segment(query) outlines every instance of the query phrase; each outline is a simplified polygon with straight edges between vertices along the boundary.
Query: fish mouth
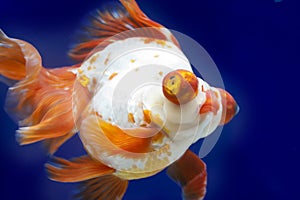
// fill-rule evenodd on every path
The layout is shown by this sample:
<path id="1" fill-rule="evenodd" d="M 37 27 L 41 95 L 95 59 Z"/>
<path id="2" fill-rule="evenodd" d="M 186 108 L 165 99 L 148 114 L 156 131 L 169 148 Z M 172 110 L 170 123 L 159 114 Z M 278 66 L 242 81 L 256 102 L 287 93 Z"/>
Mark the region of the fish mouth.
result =
<path id="1" fill-rule="evenodd" d="M 236 115 L 240 112 L 240 108 L 238 104 L 236 104 L 235 107 L 235 115 Z"/>

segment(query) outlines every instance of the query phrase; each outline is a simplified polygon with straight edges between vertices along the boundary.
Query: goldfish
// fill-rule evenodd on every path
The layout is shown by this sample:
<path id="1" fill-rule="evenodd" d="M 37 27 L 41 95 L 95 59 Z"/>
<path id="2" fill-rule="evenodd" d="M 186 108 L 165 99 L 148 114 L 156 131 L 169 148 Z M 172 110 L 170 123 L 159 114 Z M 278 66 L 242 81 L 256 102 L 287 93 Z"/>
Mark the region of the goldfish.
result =
<path id="1" fill-rule="evenodd" d="M 43 142 L 52 160 L 44 165 L 50 179 L 59 182 L 81 182 L 80 192 L 75 196 L 80 199 L 95 200 L 109 200 L 122 199 L 125 194 L 129 181 L 153 176 L 167 168 L 168 176 L 182 188 L 182 198 L 188 200 L 201 199 L 205 198 L 207 178 L 206 166 L 202 159 L 189 149 L 190 145 L 209 135 L 219 126 L 228 123 L 237 113 L 239 108 L 234 98 L 224 89 L 214 87 L 195 75 L 189 61 L 182 51 L 179 43 L 171 31 L 146 16 L 134 0 L 120 0 L 121 4 L 112 9 L 97 13 L 84 31 L 85 37 L 69 51 L 69 55 L 77 64 L 55 68 L 44 68 L 39 52 L 32 45 L 25 41 L 8 37 L 1 29 L 0 34 L 0 74 L 3 82 L 11 83 L 7 93 L 6 110 L 18 121 L 19 127 L 16 134 L 17 141 L 22 145 Z M 87 154 L 69 160 L 55 156 L 55 152 L 69 139 L 78 133 Z"/>

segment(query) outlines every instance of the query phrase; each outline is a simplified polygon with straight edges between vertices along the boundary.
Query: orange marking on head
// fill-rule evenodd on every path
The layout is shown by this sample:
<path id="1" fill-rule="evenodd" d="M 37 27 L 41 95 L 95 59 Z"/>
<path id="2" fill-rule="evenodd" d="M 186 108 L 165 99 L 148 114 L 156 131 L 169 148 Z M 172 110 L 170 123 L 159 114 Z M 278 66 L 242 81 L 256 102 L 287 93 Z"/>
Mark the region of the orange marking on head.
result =
<path id="1" fill-rule="evenodd" d="M 200 109 L 199 114 L 203 114 L 209 112 L 213 112 L 214 115 L 216 115 L 219 109 L 219 105 L 218 100 L 216 93 L 210 90 L 206 91 L 205 90 L 206 96 L 206 100 L 205 102 Z"/>
<path id="2" fill-rule="evenodd" d="M 109 80 L 111 80 L 116 76 L 119 74 L 116 72 L 115 72 L 111 74 L 109 78 Z"/>
<path id="3" fill-rule="evenodd" d="M 220 124 L 221 125 L 228 123 L 238 112 L 239 110 L 239 108 L 236 102 L 232 96 L 226 91 L 222 89 L 219 88 L 219 89 L 221 96 L 222 105 L 223 109 L 222 112 L 222 116 Z"/>
<path id="4" fill-rule="evenodd" d="M 163 72 L 161 70 L 158 74 L 161 76 L 163 76 Z"/>

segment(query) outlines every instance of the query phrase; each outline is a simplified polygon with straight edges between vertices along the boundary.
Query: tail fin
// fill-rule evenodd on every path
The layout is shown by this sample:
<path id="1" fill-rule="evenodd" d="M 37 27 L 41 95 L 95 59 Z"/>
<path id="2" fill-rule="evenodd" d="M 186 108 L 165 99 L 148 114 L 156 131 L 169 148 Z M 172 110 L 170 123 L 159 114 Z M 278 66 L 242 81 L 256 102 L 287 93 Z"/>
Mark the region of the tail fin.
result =
<path id="1" fill-rule="evenodd" d="M 74 81 L 76 77 L 70 70 L 77 66 L 70 67 L 66 67 L 55 69 L 46 69 L 42 67 L 41 57 L 36 49 L 30 44 L 24 41 L 7 37 L 1 30 L 0 33 L 0 73 L 6 80 L 12 80 L 16 82 L 13 86 L 9 88 L 6 101 L 6 110 L 21 126 L 17 132 L 17 139 L 20 144 L 28 144 L 44 140 L 50 154 L 54 153 L 59 146 L 73 135 L 75 130 L 72 108 L 72 98 Z"/>
<path id="2" fill-rule="evenodd" d="M 8 96 L 6 102 L 6 108 L 8 112 L 15 121 L 18 121 L 25 118 L 31 113 L 32 109 L 32 105 L 28 103 L 28 100 L 32 98 L 36 92 L 34 88 L 37 88 L 36 79 L 40 72 L 42 68 L 41 57 L 37 50 L 30 44 L 24 41 L 16 39 L 10 38 L 0 29 L 0 69 L 1 81 L 5 83 L 11 83 L 15 83 L 13 87 L 9 88 Z M 17 105 L 18 105 L 16 109 L 11 109 Z M 11 84 L 7 85 L 12 86 Z"/>
<path id="3" fill-rule="evenodd" d="M 21 40 L 15 39 L 10 38 L 6 36 L 4 32 L 0 28 L 0 75 L 7 79 L 15 80 L 17 81 L 21 80 L 25 78 L 28 71 L 38 71 L 41 67 L 41 58 L 38 52 L 33 46 L 28 43 Z"/>

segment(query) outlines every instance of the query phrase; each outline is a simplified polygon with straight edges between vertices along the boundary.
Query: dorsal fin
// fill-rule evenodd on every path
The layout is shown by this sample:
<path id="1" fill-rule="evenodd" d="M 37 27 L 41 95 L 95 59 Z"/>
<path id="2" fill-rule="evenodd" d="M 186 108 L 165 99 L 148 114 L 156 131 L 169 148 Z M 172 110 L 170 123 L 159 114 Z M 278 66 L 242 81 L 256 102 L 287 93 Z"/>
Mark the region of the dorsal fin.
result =
<path id="1" fill-rule="evenodd" d="M 178 43 L 172 33 L 168 30 L 158 23 L 153 21 L 146 16 L 141 10 L 135 1 L 136 0 L 120 0 L 123 6 L 118 4 L 112 9 L 108 9 L 104 11 L 97 11 L 96 15 L 92 17 L 88 26 L 84 28 L 84 33 L 85 37 L 81 37 L 79 43 L 72 48 L 69 53 L 69 56 L 75 61 L 81 62 L 90 56 L 92 52 L 101 50 L 114 41 L 127 38 L 134 37 L 146 37 L 172 41 L 178 46 Z"/>

